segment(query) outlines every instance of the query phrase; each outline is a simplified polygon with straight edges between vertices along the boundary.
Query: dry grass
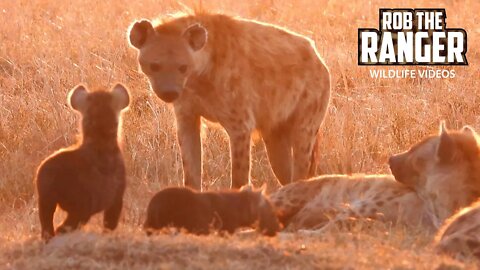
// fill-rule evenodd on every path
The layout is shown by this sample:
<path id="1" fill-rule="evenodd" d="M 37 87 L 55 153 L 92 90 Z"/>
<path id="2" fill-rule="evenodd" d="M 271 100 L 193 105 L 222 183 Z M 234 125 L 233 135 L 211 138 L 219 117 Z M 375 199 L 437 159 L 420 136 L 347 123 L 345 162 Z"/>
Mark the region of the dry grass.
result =
<path id="1" fill-rule="evenodd" d="M 235 236 L 231 239 L 216 236 L 204 237 L 163 235 L 148 239 L 138 230 L 149 198 L 163 186 L 179 184 L 182 176 L 181 159 L 175 137 L 174 118 L 170 109 L 149 92 L 147 82 L 137 71 L 135 53 L 126 44 L 125 30 L 134 19 L 178 11 L 182 7 L 175 1 L 144 0 L 140 1 L 89 1 L 19 0 L 0 2 L 0 232 L 0 267 L 5 268 L 139 268 L 265 268 L 269 266 L 303 269 L 312 268 L 405 268 L 471 267 L 436 256 L 431 250 L 430 237 L 419 233 L 406 233 L 401 229 L 369 228 L 351 232 L 340 231 L 315 236 L 286 234 L 274 239 L 252 236 Z M 331 70 L 333 78 L 333 100 L 322 131 L 321 173 L 388 173 L 385 161 L 388 156 L 404 149 L 427 134 L 435 132 L 440 119 L 446 119 L 450 126 L 456 128 L 468 123 L 480 130 L 479 44 L 480 40 L 480 2 L 473 0 L 449 0 L 434 6 L 423 0 L 398 2 L 374 0 L 352 5 L 351 1 L 305 0 L 298 1 L 274 0 L 228 1 L 203 1 L 206 9 L 278 24 L 312 37 Z M 38 241 L 39 227 L 32 179 L 37 165 L 48 154 L 75 141 L 77 116 L 66 106 L 66 92 L 79 82 L 110 87 L 115 80 L 126 83 L 132 91 L 133 103 L 124 120 L 124 147 L 129 176 L 122 223 L 117 232 L 107 236 L 99 235 L 100 225 L 98 217 L 86 228 L 93 233 L 72 235 L 45 246 Z M 448 27 L 464 27 L 468 33 L 468 67 L 456 67 L 456 79 L 408 80 L 371 79 L 367 68 L 356 65 L 357 27 L 377 27 L 379 7 L 446 7 Z M 225 168 L 229 166 L 228 145 L 224 132 L 210 127 L 204 134 L 205 185 L 209 190 L 227 187 L 229 175 Z M 277 185 L 269 167 L 263 144 L 258 141 L 254 149 L 253 176 L 260 183 L 266 180 L 271 188 Z"/>

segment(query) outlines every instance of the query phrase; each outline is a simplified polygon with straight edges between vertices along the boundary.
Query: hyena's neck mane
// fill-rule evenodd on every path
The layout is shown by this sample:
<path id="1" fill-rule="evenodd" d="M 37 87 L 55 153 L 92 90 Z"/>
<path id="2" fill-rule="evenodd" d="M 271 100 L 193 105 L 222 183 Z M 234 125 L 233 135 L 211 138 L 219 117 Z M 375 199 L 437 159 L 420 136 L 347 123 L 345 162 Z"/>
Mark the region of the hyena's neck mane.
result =
<path id="1" fill-rule="evenodd" d="M 467 206 L 478 200 L 480 197 L 480 145 L 479 145 L 477 135 L 466 134 L 465 132 L 459 132 L 450 135 L 455 143 L 457 149 L 456 154 L 462 158 L 461 161 L 465 167 L 464 173 L 464 177 L 459 176 L 451 180 L 456 185 L 463 185 L 463 192 L 460 194 L 449 194 L 449 196 L 457 196 L 455 202 L 460 202 L 460 205 L 456 205 L 459 209 Z"/>
<path id="2" fill-rule="evenodd" d="M 120 148 L 118 138 L 118 128 L 114 130 L 104 130 L 101 132 L 94 130 L 88 130 L 83 132 L 79 148 L 90 151 L 89 152 L 101 154 L 103 153 L 108 154 L 114 154 L 120 152 Z"/>

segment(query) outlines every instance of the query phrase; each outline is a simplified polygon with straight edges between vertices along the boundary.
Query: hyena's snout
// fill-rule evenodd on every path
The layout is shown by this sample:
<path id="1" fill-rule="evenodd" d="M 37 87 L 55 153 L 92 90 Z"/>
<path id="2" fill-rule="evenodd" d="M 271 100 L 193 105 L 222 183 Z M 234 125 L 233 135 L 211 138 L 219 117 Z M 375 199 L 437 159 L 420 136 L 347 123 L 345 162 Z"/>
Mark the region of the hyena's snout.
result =
<path id="1" fill-rule="evenodd" d="M 181 81 L 170 79 L 155 79 L 150 81 L 151 83 L 151 87 L 155 94 L 161 99 L 165 102 L 170 103 L 175 101 L 180 95 L 180 94 L 184 87 L 183 83 Z"/>
<path id="2" fill-rule="evenodd" d="M 153 87 L 152 85 L 153 90 L 157 96 L 165 102 L 170 103 L 175 101 L 179 96 L 182 89 L 182 87 L 175 85 L 165 85 L 167 86 L 159 87 Z"/>
<path id="3" fill-rule="evenodd" d="M 406 178 L 405 157 L 405 153 L 403 154 L 399 154 L 391 156 L 388 161 L 390 169 L 396 180 L 400 182 L 405 183 L 406 182 Z"/>

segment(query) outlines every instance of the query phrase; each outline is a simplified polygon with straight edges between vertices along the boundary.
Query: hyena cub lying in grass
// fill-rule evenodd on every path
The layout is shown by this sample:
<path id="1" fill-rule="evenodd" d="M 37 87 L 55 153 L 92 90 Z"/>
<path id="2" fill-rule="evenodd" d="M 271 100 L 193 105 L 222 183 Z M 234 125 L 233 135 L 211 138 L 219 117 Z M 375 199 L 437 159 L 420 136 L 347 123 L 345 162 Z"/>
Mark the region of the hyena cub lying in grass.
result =
<path id="1" fill-rule="evenodd" d="M 391 170 L 396 181 L 390 176 L 346 176 L 342 175 L 324 176 L 305 181 L 290 184 L 281 188 L 271 196 L 271 201 L 278 210 L 280 219 L 290 229 L 305 229 L 321 227 L 331 220 L 343 220 L 352 217 L 371 218 L 404 225 L 420 225 L 433 230 L 439 228 L 443 221 L 452 215 L 459 209 L 469 205 L 480 196 L 480 161 L 478 136 L 474 130 L 467 126 L 459 131 L 447 131 L 442 124 L 440 134 L 426 138 L 404 153 L 392 156 L 389 161 Z"/>
<path id="2" fill-rule="evenodd" d="M 87 222 L 93 214 L 104 211 L 104 227 L 111 230 L 116 228 L 121 212 L 126 181 L 124 162 L 117 138 L 119 127 L 120 114 L 129 104 L 129 93 L 123 85 L 118 84 L 110 91 L 97 91 L 89 93 L 84 86 L 79 85 L 70 92 L 69 101 L 71 107 L 82 115 L 81 124 L 83 137 L 80 144 L 58 151 L 43 161 L 38 170 L 36 177 L 36 183 L 38 194 L 39 212 L 42 234 L 42 238 L 48 239 L 54 235 L 53 217 L 58 204 L 68 215 L 63 224 L 57 228 L 56 233 L 61 233 L 75 229 Z"/>
<path id="3" fill-rule="evenodd" d="M 256 225 L 259 232 L 269 236 L 274 236 L 279 229 L 279 224 L 269 200 L 263 195 L 262 191 L 254 191 L 249 187 L 244 187 L 239 191 L 201 192 L 196 191 L 189 188 L 177 187 L 171 187 L 158 192 L 152 199 L 149 204 L 147 211 L 147 219 L 144 225 L 145 229 L 149 235 L 153 230 L 165 228 L 170 226 L 187 230 L 188 232 L 198 234 L 208 234 L 211 230 L 225 231 L 229 233 L 234 233 L 236 229 L 244 227 L 250 227 Z"/>

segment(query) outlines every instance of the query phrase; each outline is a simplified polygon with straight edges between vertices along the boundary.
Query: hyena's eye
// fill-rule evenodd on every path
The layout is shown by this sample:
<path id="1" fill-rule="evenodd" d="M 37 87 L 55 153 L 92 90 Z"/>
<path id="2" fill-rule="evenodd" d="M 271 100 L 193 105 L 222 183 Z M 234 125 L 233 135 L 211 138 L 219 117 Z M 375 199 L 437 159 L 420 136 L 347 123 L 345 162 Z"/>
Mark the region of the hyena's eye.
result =
<path id="1" fill-rule="evenodd" d="M 186 73 L 187 69 L 188 69 L 187 65 L 181 65 L 178 69 L 182 74 Z"/>
<path id="2" fill-rule="evenodd" d="M 159 71 L 161 69 L 161 65 L 159 64 L 154 63 L 150 64 L 150 70 L 154 72 Z"/>

